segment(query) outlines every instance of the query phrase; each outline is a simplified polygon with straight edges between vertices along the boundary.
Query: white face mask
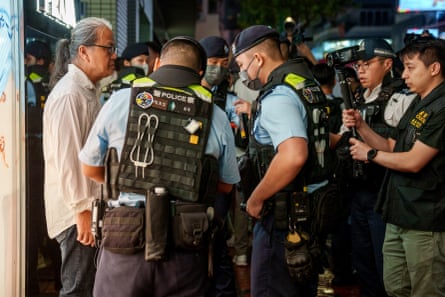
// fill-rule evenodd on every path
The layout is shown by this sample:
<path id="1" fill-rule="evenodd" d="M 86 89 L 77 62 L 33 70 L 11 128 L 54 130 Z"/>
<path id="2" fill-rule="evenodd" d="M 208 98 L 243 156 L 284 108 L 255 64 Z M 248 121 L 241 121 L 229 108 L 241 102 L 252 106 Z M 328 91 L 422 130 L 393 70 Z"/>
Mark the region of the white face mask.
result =
<path id="1" fill-rule="evenodd" d="M 255 78 L 251 80 L 248 76 L 248 72 L 247 72 L 252 63 L 254 59 L 254 56 L 252 59 L 245 70 L 241 70 L 239 73 L 240 78 L 242 83 L 250 89 L 255 90 L 259 90 L 262 88 L 262 84 L 260 80 L 258 78 L 259 70 L 260 72 L 261 66 L 258 70 Z"/>
<path id="2" fill-rule="evenodd" d="M 145 75 L 148 75 L 149 69 L 149 65 L 147 64 L 137 64 L 139 65 L 134 65 L 134 67 L 137 67 L 143 69 Z"/>

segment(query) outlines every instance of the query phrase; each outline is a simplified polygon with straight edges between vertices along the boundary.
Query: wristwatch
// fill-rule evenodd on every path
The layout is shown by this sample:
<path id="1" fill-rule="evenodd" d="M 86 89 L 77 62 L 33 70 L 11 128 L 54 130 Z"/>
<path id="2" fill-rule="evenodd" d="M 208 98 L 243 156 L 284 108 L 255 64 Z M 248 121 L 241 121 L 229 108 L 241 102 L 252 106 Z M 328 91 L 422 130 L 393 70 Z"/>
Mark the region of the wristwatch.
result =
<path id="1" fill-rule="evenodd" d="M 373 148 L 374 149 L 369 150 L 367 153 L 367 159 L 368 161 L 372 161 L 376 156 L 378 152 L 378 150 Z"/>

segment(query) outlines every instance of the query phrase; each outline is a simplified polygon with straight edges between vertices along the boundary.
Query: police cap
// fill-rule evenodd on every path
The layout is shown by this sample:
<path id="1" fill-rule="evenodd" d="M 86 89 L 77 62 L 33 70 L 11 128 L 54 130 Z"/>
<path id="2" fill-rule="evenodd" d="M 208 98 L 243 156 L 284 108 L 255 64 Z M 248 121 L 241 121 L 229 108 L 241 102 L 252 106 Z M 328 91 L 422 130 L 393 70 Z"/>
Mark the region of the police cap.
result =
<path id="1" fill-rule="evenodd" d="M 36 40 L 31 42 L 27 44 L 25 51 L 25 54 L 29 54 L 33 56 L 37 59 L 44 59 L 45 61 L 49 62 L 51 58 L 51 51 L 48 45 L 45 43 L 41 41 Z"/>
<path id="2" fill-rule="evenodd" d="M 240 32 L 235 39 L 232 49 L 233 55 L 236 57 L 242 53 L 261 43 L 262 42 L 267 39 L 272 39 L 279 40 L 279 33 L 273 29 L 268 26 L 262 25 L 255 25 L 247 28 Z"/>
<path id="3" fill-rule="evenodd" d="M 391 58 L 395 58 L 396 56 L 391 46 L 383 39 L 377 38 L 371 39 L 366 39 L 361 42 L 359 46 L 358 52 L 358 56 L 359 56 L 361 60 L 365 60 L 365 61 L 377 56 Z"/>
<path id="4" fill-rule="evenodd" d="M 229 47 L 226 41 L 222 38 L 218 36 L 209 36 L 200 40 L 199 42 L 202 46 L 206 52 L 207 58 L 213 57 L 220 58 L 225 58 L 229 56 Z"/>
<path id="5" fill-rule="evenodd" d="M 149 51 L 148 47 L 146 43 L 136 43 L 130 45 L 125 48 L 121 56 L 122 59 L 130 61 L 131 59 L 140 55 L 149 55 Z"/>

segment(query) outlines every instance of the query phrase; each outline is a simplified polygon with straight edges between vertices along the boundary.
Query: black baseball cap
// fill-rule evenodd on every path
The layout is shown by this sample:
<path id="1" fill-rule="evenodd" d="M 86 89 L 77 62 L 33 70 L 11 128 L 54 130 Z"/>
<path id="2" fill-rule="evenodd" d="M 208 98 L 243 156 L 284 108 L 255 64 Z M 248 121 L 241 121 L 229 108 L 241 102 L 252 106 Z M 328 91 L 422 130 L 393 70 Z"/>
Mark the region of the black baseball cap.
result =
<path id="1" fill-rule="evenodd" d="M 376 38 L 371 39 L 366 39 L 361 42 L 359 46 L 358 52 L 357 52 L 360 59 L 365 61 L 373 58 L 377 56 L 382 57 L 391 58 L 395 58 L 396 56 L 391 46 L 384 39 Z"/>
<path id="2" fill-rule="evenodd" d="M 48 62 L 50 61 L 51 57 L 51 51 L 48 45 L 42 41 L 36 40 L 27 44 L 25 51 L 26 54 L 29 54 L 33 56 L 37 59 L 43 59 Z"/>
<path id="3" fill-rule="evenodd" d="M 222 37 L 216 36 L 209 36 L 200 40 L 199 42 L 202 46 L 206 52 L 207 58 L 213 57 L 220 58 L 225 58 L 229 56 L 229 47 L 226 41 Z"/>
<path id="4" fill-rule="evenodd" d="M 255 25 L 247 28 L 240 32 L 235 38 L 232 48 L 232 52 L 235 57 L 255 46 L 267 39 L 274 39 L 278 42 L 280 37 L 279 33 L 275 30 L 268 26 L 262 25 Z"/>
<path id="5" fill-rule="evenodd" d="M 131 59 L 140 55 L 149 55 L 149 50 L 147 44 L 143 42 L 144 43 L 135 43 L 130 45 L 125 48 L 121 56 L 122 59 L 127 60 L 131 60 Z"/>

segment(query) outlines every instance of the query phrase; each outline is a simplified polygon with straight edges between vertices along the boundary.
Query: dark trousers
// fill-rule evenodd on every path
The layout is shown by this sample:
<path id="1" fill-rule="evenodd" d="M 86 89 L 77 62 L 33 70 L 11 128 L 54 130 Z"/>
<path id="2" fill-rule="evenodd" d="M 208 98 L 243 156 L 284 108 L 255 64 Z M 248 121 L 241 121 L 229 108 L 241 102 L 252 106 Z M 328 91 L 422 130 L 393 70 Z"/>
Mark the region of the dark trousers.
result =
<path id="1" fill-rule="evenodd" d="M 375 212 L 374 209 L 377 197 L 377 192 L 362 190 L 358 190 L 355 194 L 352 200 L 351 211 L 351 226 L 352 248 L 353 265 L 356 269 L 360 285 L 361 297 L 382 297 L 386 296 L 383 283 L 383 257 L 382 250 L 385 233 L 385 225 L 380 215 Z"/>
<path id="2" fill-rule="evenodd" d="M 231 205 L 233 196 L 220 194 L 216 198 L 214 206 L 215 210 L 215 216 L 220 220 L 221 224 L 214 236 L 213 251 L 213 276 L 210 280 L 210 287 L 207 296 L 210 297 L 232 297 L 237 295 L 236 290 L 233 266 L 231 259 L 229 255 L 226 241 L 228 236 L 227 233 L 227 229 L 224 223 Z"/>
<path id="3" fill-rule="evenodd" d="M 316 296 L 317 283 L 316 279 L 305 284 L 299 285 L 290 276 L 285 259 L 283 242 L 288 233 L 288 230 L 280 231 L 276 230 L 272 227 L 273 223 L 273 217 L 270 213 L 260 222 L 256 222 L 253 232 L 252 254 L 251 267 L 251 290 L 252 296 L 285 297 L 307 297 Z"/>
<path id="4" fill-rule="evenodd" d="M 205 296 L 207 275 L 206 259 L 207 253 L 199 253 L 175 251 L 170 250 L 167 260 L 159 261 L 145 261 L 143 251 L 135 254 L 117 254 L 101 248 L 94 287 L 94 297 L 143 297 L 188 296 L 201 297 Z"/>
<path id="5" fill-rule="evenodd" d="M 62 257 L 61 275 L 62 287 L 59 294 L 59 297 L 91 297 L 93 288 L 95 273 L 96 271 L 94 263 L 94 259 L 97 249 L 89 246 L 82 245 L 77 239 L 77 229 L 76 225 L 73 225 L 57 236 L 56 239 L 59 243 Z"/>

